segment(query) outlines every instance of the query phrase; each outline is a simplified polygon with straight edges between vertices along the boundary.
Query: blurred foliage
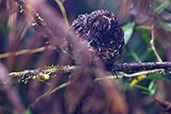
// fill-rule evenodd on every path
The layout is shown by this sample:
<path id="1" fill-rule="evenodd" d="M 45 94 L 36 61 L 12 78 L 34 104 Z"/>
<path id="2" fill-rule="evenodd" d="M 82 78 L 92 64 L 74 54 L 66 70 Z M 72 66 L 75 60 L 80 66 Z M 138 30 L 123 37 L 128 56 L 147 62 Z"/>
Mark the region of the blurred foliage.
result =
<path id="1" fill-rule="evenodd" d="M 34 4 L 34 0 L 31 0 L 30 3 L 37 12 L 41 13 L 39 14 L 50 22 L 46 24 L 52 26 L 52 29 L 56 24 L 62 23 L 62 26 L 71 25 L 72 21 L 80 14 L 85 13 L 89 13 L 92 11 L 99 9 L 108 9 L 116 14 L 125 34 L 124 38 L 126 46 L 124 52 L 116 63 L 120 63 L 141 62 L 154 62 L 158 61 L 150 45 L 151 37 L 152 39 L 151 29 L 154 24 L 155 28 L 155 41 L 154 41 L 157 52 L 163 61 L 171 61 L 171 17 L 171 0 L 150 0 L 150 8 L 144 13 L 146 11 L 146 7 L 143 6 L 148 0 L 139 0 L 139 4 L 132 0 L 60 0 L 51 0 Z M 125 97 L 128 108 L 128 113 L 133 114 L 141 113 L 142 114 L 154 114 L 162 112 L 162 110 L 156 106 L 153 100 L 153 96 L 161 98 L 162 100 L 166 100 L 171 101 L 170 90 L 171 78 L 171 74 L 150 74 L 148 75 L 142 75 L 137 77 L 127 78 L 112 81 L 113 86 L 120 90 L 122 95 L 124 99 Z M 51 107 L 52 103 L 60 106 L 56 109 L 53 113 L 57 110 L 61 113 L 67 113 L 63 107 L 67 107 L 64 101 L 65 97 L 68 92 L 68 88 L 61 89 L 52 95 L 57 99 L 51 98 L 53 99 L 47 98 L 42 100 L 42 102 L 38 103 L 40 106 L 35 106 L 33 109 L 28 107 L 37 97 L 42 95 L 49 89 L 47 86 L 50 82 L 43 81 L 38 84 L 36 83 L 33 87 L 34 80 L 32 83 L 24 84 L 21 81 L 19 84 L 15 84 L 14 88 L 17 88 L 17 92 L 18 90 L 25 108 L 25 114 L 30 114 L 45 113 L 49 111 Z M 17 46 L 14 49 L 10 43 L 10 35 L 11 29 L 9 25 L 10 11 L 12 12 L 8 7 L 9 0 L 0 0 L 0 54 L 1 54 L 13 51 L 15 52 L 19 49 L 22 50 L 29 47 L 33 48 L 37 48 L 46 45 L 47 39 L 46 37 L 38 35 L 38 36 L 35 35 L 37 31 L 33 29 L 33 26 L 29 26 L 25 33 L 23 33 L 24 37 L 19 40 L 15 41 L 19 43 L 23 41 L 25 42 L 21 45 L 16 43 Z M 60 62 L 55 62 L 59 60 L 60 52 L 55 50 L 51 52 L 37 53 L 30 56 L 24 55 L 17 56 L 13 63 L 9 61 L 5 58 L 0 59 L 1 63 L 5 64 L 5 65 L 9 71 L 17 71 L 40 67 L 41 69 L 46 65 L 52 65 L 60 64 Z M 98 96 L 101 100 L 105 95 L 112 94 L 103 86 L 97 83 L 96 87 L 91 88 L 91 91 L 96 91 L 97 95 L 91 94 L 92 98 L 96 99 Z M 0 85 L 0 96 L 3 96 L 0 100 L 0 113 L 12 114 L 10 101 L 6 101 L 10 103 L 4 103 L 3 97 L 5 96 L 3 90 Z M 62 78 L 54 78 L 58 82 L 51 81 L 53 87 L 50 87 L 50 91 L 54 87 L 59 86 L 70 78 L 70 73 L 62 71 L 58 73 L 60 74 L 64 73 Z M 24 28 L 17 28 L 24 24 L 23 23 L 27 25 L 19 12 L 17 12 L 21 18 L 17 18 L 16 25 L 13 29 L 17 29 L 14 33 L 14 37 L 18 33 L 20 29 L 24 31 Z M 117 105 L 110 103 L 110 99 L 117 97 L 116 93 L 110 98 L 105 100 L 105 106 L 99 106 L 99 108 L 97 104 L 97 109 L 101 109 L 105 107 L 106 110 L 112 110 L 112 105 Z M 43 11 L 39 6 L 46 7 L 51 7 L 57 16 L 57 18 L 53 17 L 49 17 L 50 11 Z M 85 90 L 80 87 L 84 80 L 88 81 L 84 77 L 84 73 L 81 74 L 81 84 L 76 85 L 79 89 L 77 90 Z M 65 34 L 60 30 L 62 30 L 61 25 L 57 30 L 51 31 L 57 34 Z M 36 37 L 41 37 L 44 41 L 35 41 L 32 39 Z M 138 10 L 131 7 L 138 6 L 142 1 L 142 7 L 138 9 Z M 53 57 L 46 59 L 46 55 L 53 53 Z M 104 95 L 95 90 L 96 89 L 107 93 Z M 86 95 L 81 99 L 94 101 L 90 98 L 86 99 Z M 42 65 L 41 63 L 45 62 L 45 60 L 49 60 L 49 62 Z M 45 111 L 48 107 L 47 111 L 42 112 L 40 105 Z M 126 4 L 129 3 L 132 5 L 125 7 L 120 7 L 128 5 Z M 123 16 L 126 11 L 126 18 L 123 18 Z M 49 75 L 47 74 L 45 78 L 49 79 Z M 34 41 L 31 44 L 29 41 L 30 39 Z M 99 100 L 99 105 L 104 103 Z M 49 14 L 45 16 L 42 12 L 46 12 L 46 14 Z M 137 14 L 133 14 L 130 12 L 138 12 Z M 57 20 L 61 17 L 63 21 Z M 46 101 L 53 101 L 46 104 Z M 56 21 L 51 22 L 51 18 Z M 86 87 L 85 91 L 90 91 Z M 40 93 L 36 94 L 36 91 L 40 91 Z M 26 60 L 22 61 L 23 58 L 27 58 Z M 129 6 L 129 11 L 126 10 Z M 138 13 L 139 14 L 143 16 L 139 17 Z M 26 66 L 23 66 L 25 61 Z M 89 102 L 90 107 L 91 106 L 91 102 Z M 45 58 L 41 57 L 45 55 Z M 33 93 L 30 96 L 29 93 Z M 28 4 L 30 2 L 27 0 Z M 9 67 L 10 64 L 12 68 Z M 57 36 L 61 37 L 62 35 Z M 74 74 L 78 75 L 77 73 Z M 64 20 L 65 24 L 63 22 Z"/>

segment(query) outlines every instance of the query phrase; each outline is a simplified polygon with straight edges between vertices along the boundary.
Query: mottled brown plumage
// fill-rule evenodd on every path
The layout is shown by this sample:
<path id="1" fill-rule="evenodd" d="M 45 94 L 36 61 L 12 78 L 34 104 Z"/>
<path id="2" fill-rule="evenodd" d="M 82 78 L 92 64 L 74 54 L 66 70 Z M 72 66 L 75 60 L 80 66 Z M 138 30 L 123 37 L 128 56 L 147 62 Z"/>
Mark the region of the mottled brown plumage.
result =
<path id="1" fill-rule="evenodd" d="M 120 27 L 117 20 L 115 15 L 111 12 L 107 10 L 98 10 L 89 14 L 85 14 L 79 15 L 77 19 L 75 19 L 71 26 L 71 28 L 76 34 L 80 41 L 89 47 L 89 49 L 93 50 L 96 54 L 106 65 L 111 64 L 112 64 L 115 62 L 119 55 L 121 55 L 124 45 L 124 33 L 122 29 Z"/>

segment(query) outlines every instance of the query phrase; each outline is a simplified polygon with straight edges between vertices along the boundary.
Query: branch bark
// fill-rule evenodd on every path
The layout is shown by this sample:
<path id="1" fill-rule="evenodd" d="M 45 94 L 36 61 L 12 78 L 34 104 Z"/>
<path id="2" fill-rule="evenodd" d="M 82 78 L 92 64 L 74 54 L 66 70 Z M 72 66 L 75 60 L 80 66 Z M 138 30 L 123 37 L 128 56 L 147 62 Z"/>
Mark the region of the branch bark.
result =
<path id="1" fill-rule="evenodd" d="M 171 70 L 171 62 L 148 62 L 146 63 L 128 63 L 118 64 L 114 64 L 112 68 L 113 71 L 129 71 L 133 72 L 142 71 L 149 70 L 158 69 Z"/>

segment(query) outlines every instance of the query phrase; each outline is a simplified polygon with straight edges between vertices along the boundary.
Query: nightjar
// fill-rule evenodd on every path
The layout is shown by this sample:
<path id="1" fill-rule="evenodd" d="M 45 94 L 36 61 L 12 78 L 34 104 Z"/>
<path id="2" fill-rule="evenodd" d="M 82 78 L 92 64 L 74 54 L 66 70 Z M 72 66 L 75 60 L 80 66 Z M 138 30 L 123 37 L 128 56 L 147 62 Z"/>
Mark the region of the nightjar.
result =
<path id="1" fill-rule="evenodd" d="M 102 61 L 105 65 L 110 65 L 114 64 L 114 63 L 118 57 L 122 53 L 124 46 L 124 33 L 119 24 L 118 25 L 118 20 L 117 20 L 115 15 L 111 12 L 107 10 L 98 10 L 93 12 L 89 14 L 83 14 L 79 15 L 77 19 L 74 20 L 70 28 L 71 29 L 74 31 L 77 36 L 78 39 L 87 45 L 89 49 L 93 50 L 95 53 Z"/>

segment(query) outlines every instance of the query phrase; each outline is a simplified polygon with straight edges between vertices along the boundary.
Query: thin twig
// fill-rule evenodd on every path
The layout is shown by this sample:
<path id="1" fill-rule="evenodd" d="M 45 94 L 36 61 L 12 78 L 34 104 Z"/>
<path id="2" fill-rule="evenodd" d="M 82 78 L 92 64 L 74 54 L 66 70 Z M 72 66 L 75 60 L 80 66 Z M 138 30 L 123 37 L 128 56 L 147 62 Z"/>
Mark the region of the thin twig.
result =
<path id="1" fill-rule="evenodd" d="M 138 72 L 132 74 L 128 74 L 123 72 L 117 72 L 117 77 L 112 75 L 107 76 L 102 78 L 96 78 L 95 81 L 97 81 L 107 79 L 114 79 L 126 77 L 129 78 L 139 76 L 145 75 L 153 73 L 162 73 L 165 71 L 162 69 L 153 69 L 155 70 L 150 70 Z"/>
<path id="2" fill-rule="evenodd" d="M 162 60 L 157 52 L 157 51 L 154 45 L 154 25 L 152 25 L 151 32 L 152 40 L 151 38 L 150 44 L 153 51 L 159 62 L 162 62 Z"/>
<path id="3" fill-rule="evenodd" d="M 55 0 L 59 7 L 61 11 L 65 22 L 67 27 L 69 27 L 69 23 L 67 15 L 64 7 L 63 4 L 60 0 Z"/>
<path id="4" fill-rule="evenodd" d="M 68 86 L 70 83 L 71 82 L 66 82 L 62 84 L 53 89 L 46 92 L 42 95 L 37 98 L 36 99 L 28 108 L 31 108 L 32 107 L 38 102 L 42 99 L 48 96 L 61 89 Z"/>
<path id="5" fill-rule="evenodd" d="M 38 53 L 43 51 L 47 49 L 51 49 L 54 50 L 57 48 L 51 45 L 48 46 L 46 46 L 34 49 L 26 49 L 15 52 L 9 52 L 1 54 L 0 55 L 0 59 L 9 57 L 10 56 L 17 56 L 25 54 L 29 54 Z"/>

